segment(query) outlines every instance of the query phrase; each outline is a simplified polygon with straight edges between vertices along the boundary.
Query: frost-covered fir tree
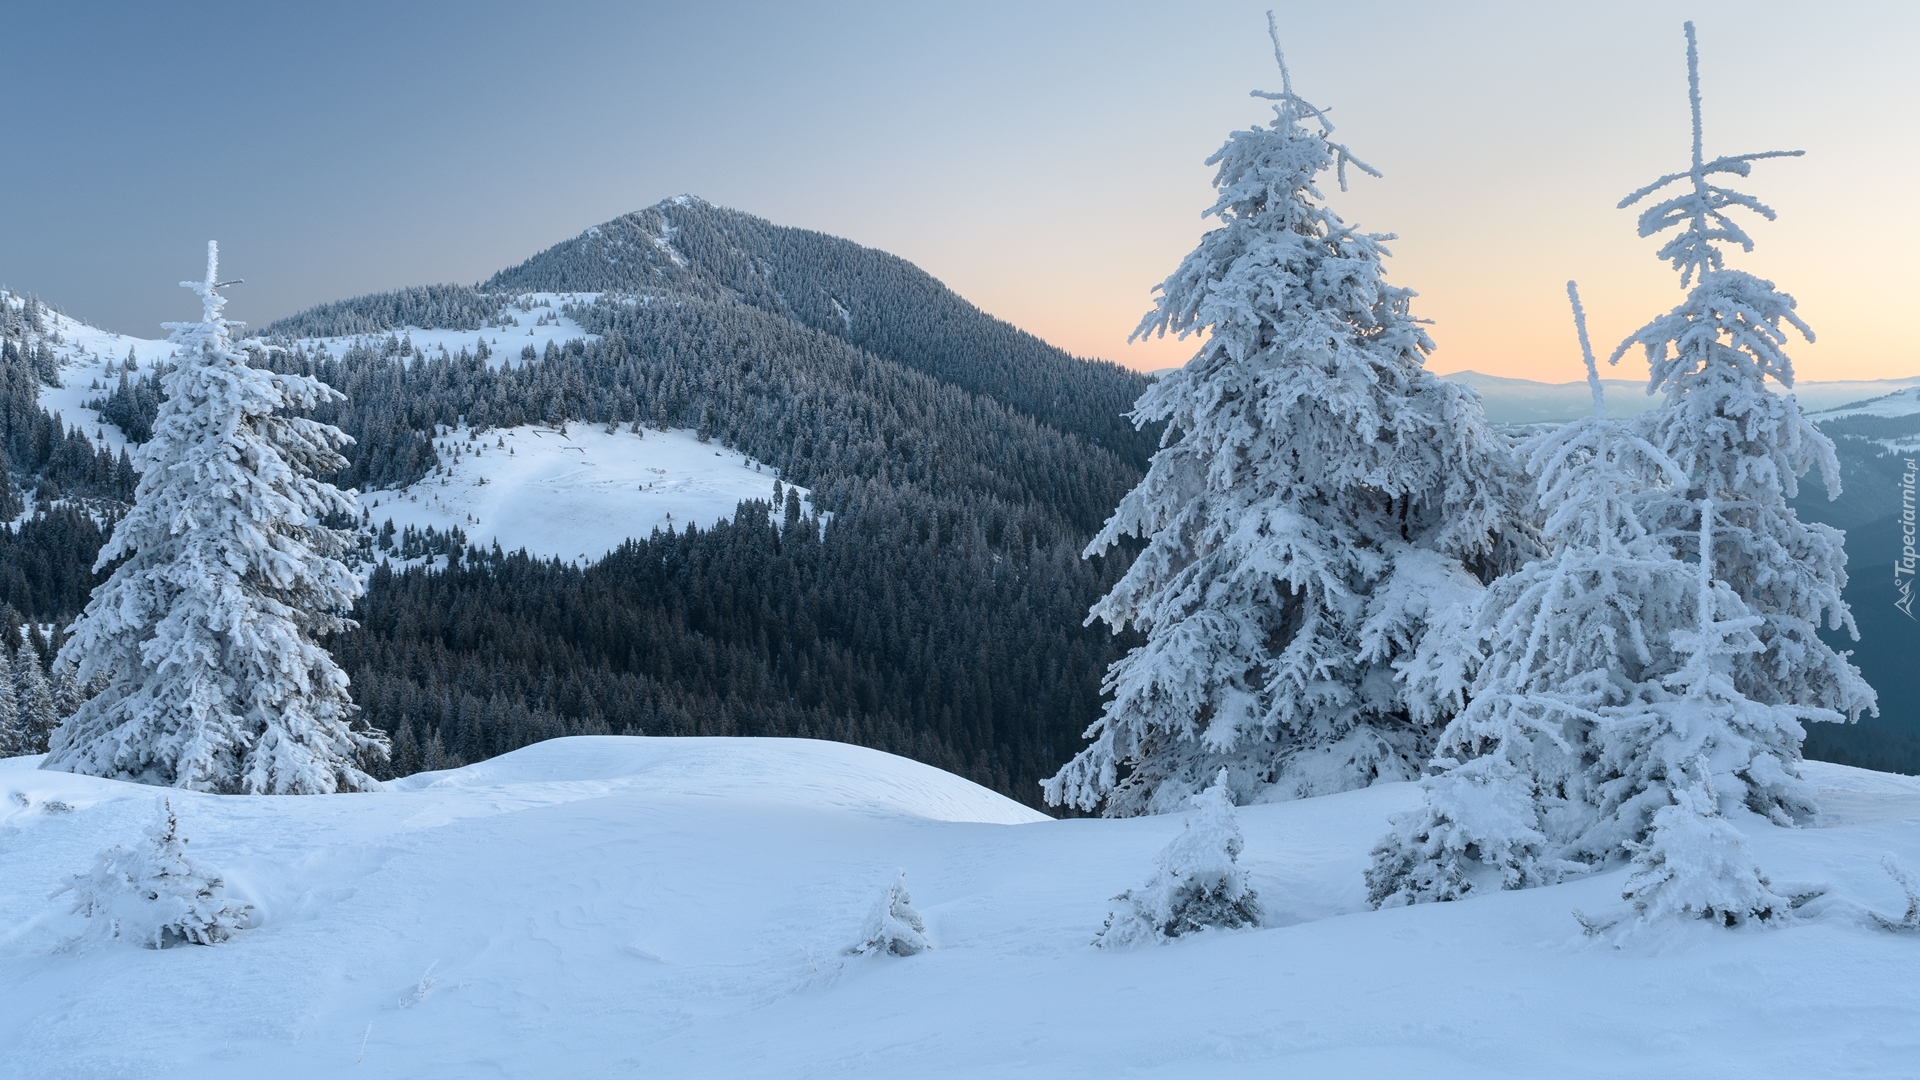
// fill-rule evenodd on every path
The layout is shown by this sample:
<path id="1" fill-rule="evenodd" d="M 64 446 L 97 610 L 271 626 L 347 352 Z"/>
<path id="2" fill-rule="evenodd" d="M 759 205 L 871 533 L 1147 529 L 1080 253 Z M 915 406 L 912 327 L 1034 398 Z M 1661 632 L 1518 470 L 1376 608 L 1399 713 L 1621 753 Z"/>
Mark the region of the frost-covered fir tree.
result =
<path id="1" fill-rule="evenodd" d="M 318 478 L 345 465 L 338 449 L 348 440 L 337 428 L 289 413 L 343 396 L 317 379 L 254 368 L 232 340 L 217 277 L 217 247 L 209 243 L 206 280 L 183 284 L 202 297 L 201 322 L 169 324 L 175 349 L 151 439 L 138 449 L 141 476 L 133 505 L 99 555 L 98 568 L 120 563 L 75 622 L 62 652 L 86 683 L 104 674 L 105 686 L 58 729 L 44 767 L 205 791 L 289 795 L 367 789 L 376 783 L 360 766 L 364 757 L 386 753 L 383 736 L 354 726 L 347 679 L 314 637 L 349 625 L 342 616 L 362 587 L 338 557 L 347 538 L 321 523 L 326 515 L 352 513 L 355 498 Z"/>
<path id="2" fill-rule="evenodd" d="M 79 682 L 74 665 L 71 661 L 56 658 L 53 666 L 52 685 L 56 717 L 63 721 L 74 714 L 87 697 L 84 686 Z"/>
<path id="3" fill-rule="evenodd" d="M 1663 695 L 1662 679 L 1678 667 L 1671 636 L 1692 626 L 1695 615 L 1694 575 L 1637 516 L 1647 493 L 1683 488 L 1687 479 L 1674 463 L 1624 422 L 1606 418 L 1601 384 L 1576 287 L 1567 288 L 1593 399 L 1593 414 L 1534 438 L 1525 448 L 1547 555 L 1494 582 L 1476 605 L 1470 629 L 1451 646 L 1476 668 L 1467 704 L 1442 733 L 1430 776 L 1422 781 L 1423 807 L 1398 820 L 1366 876 L 1375 906 L 1457 899 L 1474 892 L 1536 885 L 1621 855 L 1623 841 L 1638 835 L 1642 822 L 1616 829 L 1602 806 L 1609 777 L 1597 773 L 1602 752 L 1597 733 L 1607 714 Z"/>
<path id="4" fill-rule="evenodd" d="M 0 757 L 17 756 L 33 753 L 24 726 L 20 723 L 14 695 L 11 691 L 12 683 L 12 661 L 5 646 L 0 644 L 0 688 L 4 688 L 6 692 L 0 692 Z"/>
<path id="5" fill-rule="evenodd" d="M 1093 944 L 1102 947 L 1120 947 L 1161 942 L 1211 927 L 1225 929 L 1259 925 L 1260 913 L 1258 899 L 1237 859 L 1245 845 L 1223 769 L 1211 787 L 1189 798 L 1191 813 L 1180 833 L 1156 857 L 1156 870 L 1143 886 L 1114 897 L 1114 906 Z"/>
<path id="6" fill-rule="evenodd" d="M 1798 774 L 1799 746 L 1804 736 L 1801 721 L 1839 721 L 1839 714 L 1813 706 L 1756 701 L 1741 686 L 1741 675 L 1767 647 L 1762 635 L 1768 624 L 1729 585 L 1712 577 L 1720 537 L 1739 533 L 1725 524 L 1714 503 L 1702 504 L 1695 549 L 1706 557 L 1692 565 L 1696 580 L 1694 625 L 1670 635 L 1679 666 L 1661 680 L 1668 693 L 1611 715 L 1598 736 L 1600 756 L 1597 768 L 1601 815 L 1627 829 L 1675 799 L 1673 793 L 1698 781 L 1715 792 L 1715 805 L 1725 813 L 1743 807 L 1785 826 L 1810 815 L 1815 809 L 1813 790 Z M 1618 840 L 1623 845 L 1637 836 L 1627 834 Z"/>
<path id="7" fill-rule="evenodd" d="M 148 948 L 219 944 L 250 923 L 252 907 L 226 898 L 222 879 L 190 860 L 171 802 L 163 799 L 159 817 L 142 844 L 130 848 L 118 844 L 100 853 L 91 872 L 75 876 L 62 892 L 74 894 L 73 913 L 91 919 L 90 936 L 100 940 L 122 938 Z"/>
<path id="8" fill-rule="evenodd" d="M 863 924 L 861 942 L 849 949 L 849 953 L 857 955 L 874 955 L 885 954 L 902 957 L 916 955 L 931 948 L 923 918 L 912 906 L 912 899 L 905 886 L 905 870 L 900 870 L 869 913 Z"/>
<path id="9" fill-rule="evenodd" d="M 1754 161 L 1801 154 L 1798 150 L 1704 158 L 1698 54 L 1692 22 L 1685 25 L 1693 138 L 1690 168 L 1658 179 L 1620 202 L 1624 209 L 1677 185 L 1677 191 L 1641 210 L 1638 232 L 1649 237 L 1675 229 L 1657 254 L 1677 270 L 1688 295 L 1676 308 L 1634 332 L 1613 354 L 1614 361 L 1637 344 L 1651 363 L 1649 391 L 1664 394 L 1662 405 L 1642 415 L 1645 433 L 1688 475 L 1686 487 L 1650 493 L 1641 516 L 1685 556 L 1695 556 L 1700 507 L 1710 502 L 1721 516 L 1714 576 L 1732 587 L 1760 621 L 1754 632 L 1763 647 L 1739 659 L 1734 677 L 1743 694 L 1763 703 L 1814 705 L 1856 718 L 1863 710 L 1877 713 L 1876 696 L 1853 665 L 1816 635 L 1821 624 L 1858 636 L 1842 591 L 1847 579 L 1842 532 L 1823 524 L 1802 522 L 1789 504 L 1801 476 L 1817 466 L 1831 498 L 1839 494 L 1838 466 L 1832 442 L 1806 418 L 1793 395 L 1769 392 L 1766 379 L 1793 386 L 1793 366 L 1784 349 L 1790 327 L 1812 341 L 1812 331 L 1795 312 L 1795 301 L 1768 281 L 1725 266 L 1723 244 L 1750 251 L 1754 243 L 1730 214 L 1742 209 L 1772 220 L 1775 212 L 1753 197 L 1717 184 L 1715 177 L 1749 175 Z M 1787 761 L 1799 757 L 1798 744 L 1778 748 Z"/>
<path id="10" fill-rule="evenodd" d="M 1624 892 L 1646 922 L 1669 917 L 1706 917 L 1730 925 L 1773 918 L 1789 910 L 1789 900 L 1775 892 L 1755 863 L 1748 843 L 1727 817 L 1759 809 L 1781 824 L 1813 809 L 1812 792 L 1778 748 L 1800 745 L 1800 719 L 1823 719 L 1816 710 L 1752 701 L 1735 684 L 1740 661 L 1765 649 L 1757 633 L 1765 625 L 1727 585 L 1712 578 L 1716 534 L 1723 531 L 1714 505 L 1701 507 L 1695 628 L 1672 635 L 1676 650 L 1686 658 L 1683 667 L 1663 681 L 1674 694 L 1618 719 L 1605 734 L 1607 768 L 1624 810 L 1639 802 L 1652 809 L 1645 840 L 1627 841 L 1636 868 Z"/>
<path id="11" fill-rule="evenodd" d="M 16 710 L 16 719 L 25 736 L 28 753 L 45 753 L 48 749 L 50 736 L 60 722 L 51 683 L 32 640 L 23 640 L 13 660 L 11 674 L 11 690 Z"/>
<path id="12" fill-rule="evenodd" d="M 1167 280 L 1136 334 L 1207 334 L 1194 360 L 1141 395 L 1135 422 L 1166 421 L 1168 432 L 1143 481 L 1126 497 L 1087 550 L 1092 555 L 1137 536 L 1147 547 L 1091 616 L 1145 631 L 1147 643 L 1111 667 L 1105 686 L 1113 698 L 1087 735 L 1093 742 L 1044 785 L 1048 801 L 1119 815 L 1174 811 L 1225 767 L 1237 802 L 1315 795 L 1418 775 L 1449 687 L 1415 693 L 1399 668 L 1416 657 L 1428 629 L 1514 557 L 1508 450 L 1488 433 L 1477 397 L 1423 369 L 1432 342 L 1408 308 L 1414 293 L 1384 281 L 1385 235 L 1358 231 L 1326 206 L 1318 185 L 1326 172 L 1373 171 L 1333 140 L 1324 112 L 1295 93 L 1273 31 L 1282 84 L 1270 124 L 1234 133 L 1212 158 L 1219 198 L 1206 213 L 1221 221 Z"/>

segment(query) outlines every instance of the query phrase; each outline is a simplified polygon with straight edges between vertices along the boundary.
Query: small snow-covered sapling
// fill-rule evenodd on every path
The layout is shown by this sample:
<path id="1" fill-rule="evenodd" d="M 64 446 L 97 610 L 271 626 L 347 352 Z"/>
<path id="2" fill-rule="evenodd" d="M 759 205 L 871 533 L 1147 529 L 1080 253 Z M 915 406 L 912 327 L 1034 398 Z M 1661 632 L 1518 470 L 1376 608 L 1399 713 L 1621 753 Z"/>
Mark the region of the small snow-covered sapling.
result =
<path id="1" fill-rule="evenodd" d="M 99 939 L 125 938 L 147 948 L 218 944 L 252 923 L 252 906 L 227 899 L 222 879 L 191 860 L 169 799 L 162 799 L 159 816 L 143 842 L 131 848 L 118 844 L 101 851 L 91 872 L 75 876 L 53 895 L 74 894 L 73 912 L 94 921 L 92 935 Z"/>
<path id="2" fill-rule="evenodd" d="M 848 951 L 854 955 L 885 954 L 902 957 L 911 956 L 931 948 L 932 944 L 926 935 L 924 920 L 912 906 L 911 897 L 904 884 L 905 871 L 901 869 L 870 912 L 863 926 L 862 940 Z"/>
<path id="3" fill-rule="evenodd" d="M 1260 913 L 1257 897 L 1237 859 L 1244 846 L 1223 767 L 1212 786 L 1189 798 L 1193 812 L 1180 832 L 1156 858 L 1157 868 L 1144 886 L 1120 894 L 1094 944 L 1100 947 L 1119 947 L 1169 940 L 1210 927 L 1227 929 L 1259 925 Z"/>

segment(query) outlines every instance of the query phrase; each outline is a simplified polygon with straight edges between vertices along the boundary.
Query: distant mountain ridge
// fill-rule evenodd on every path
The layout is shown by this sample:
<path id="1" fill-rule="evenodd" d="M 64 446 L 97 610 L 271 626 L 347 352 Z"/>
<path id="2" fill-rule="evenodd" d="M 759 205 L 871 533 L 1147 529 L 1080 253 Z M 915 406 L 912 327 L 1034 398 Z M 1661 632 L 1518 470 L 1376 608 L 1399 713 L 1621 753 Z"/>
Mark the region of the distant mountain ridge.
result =
<path id="1" fill-rule="evenodd" d="M 1446 380 L 1469 386 L 1480 392 L 1489 420 L 1498 423 L 1532 423 L 1569 421 L 1591 411 L 1591 392 L 1587 382 L 1548 383 L 1484 374 L 1469 370 L 1439 376 Z M 1811 413 L 1863 402 L 1920 385 L 1920 376 L 1886 380 L 1800 381 L 1792 390 L 1805 410 Z M 1632 416 L 1657 404 L 1658 399 L 1647 394 L 1644 380 L 1602 379 L 1609 415 Z M 1769 384 L 1776 391 L 1785 392 L 1784 388 Z"/>
<path id="2" fill-rule="evenodd" d="M 259 332 L 301 338 L 387 332 L 405 327 L 475 329 L 495 323 L 515 295 L 534 292 L 606 294 L 610 298 L 656 297 L 739 303 L 834 337 L 894 363 L 1004 404 L 1036 420 L 1111 451 L 1136 469 L 1143 469 L 1157 442 L 1156 432 L 1137 433 L 1125 416 L 1149 380 L 1112 362 L 1080 359 L 984 312 L 905 259 L 828 234 L 781 226 L 747 213 L 715 206 L 694 196 L 680 196 L 588 229 L 475 286 L 426 286 L 325 304 L 274 322 Z"/>

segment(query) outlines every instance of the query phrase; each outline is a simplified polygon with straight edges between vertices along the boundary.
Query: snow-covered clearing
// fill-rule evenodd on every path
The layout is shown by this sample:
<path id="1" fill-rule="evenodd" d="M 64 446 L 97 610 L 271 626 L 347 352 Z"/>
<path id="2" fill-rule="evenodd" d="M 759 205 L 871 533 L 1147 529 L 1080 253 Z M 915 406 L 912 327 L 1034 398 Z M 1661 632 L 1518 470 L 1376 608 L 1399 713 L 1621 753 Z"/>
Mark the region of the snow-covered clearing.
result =
<path id="1" fill-rule="evenodd" d="M 376 347 L 389 336 L 403 338 L 430 358 L 443 352 L 452 357 L 464 349 L 475 353 L 483 340 L 490 351 L 489 365 L 496 367 L 509 360 L 519 363 L 524 348 L 531 346 L 537 356 L 543 353 L 549 344 L 560 346 L 571 340 L 599 340 L 561 310 L 570 305 L 592 305 L 599 293 L 525 293 L 510 301 L 502 313 L 518 325 L 484 327 L 477 330 L 425 329 L 411 326 L 389 333 L 298 339 L 296 346 L 324 348 L 336 356 L 357 344 Z"/>
<path id="2" fill-rule="evenodd" d="M 141 372 L 172 355 L 173 346 L 164 339 L 142 339 L 105 331 L 49 310 L 47 342 L 59 361 L 61 386 L 40 388 L 39 403 L 49 412 L 59 415 L 68 426 L 78 426 L 87 436 L 117 454 L 129 444 L 118 426 L 106 422 L 85 403 L 102 397 L 117 384 L 117 374 L 111 378 L 105 374 L 110 362 L 118 372 L 132 349 Z"/>
<path id="3" fill-rule="evenodd" d="M 1912 415 L 1920 412 L 1920 387 L 1909 387 L 1883 396 L 1812 414 L 1815 422 L 1854 417 L 1877 417 L 1888 418 Z"/>
<path id="4" fill-rule="evenodd" d="M 683 529 L 690 522 L 705 528 L 731 517 L 742 499 L 772 499 L 775 470 L 684 430 L 630 432 L 626 424 L 609 434 L 604 425 L 573 423 L 564 433 L 542 425 L 490 430 L 477 434 L 462 428 L 434 439 L 443 464 L 442 472 L 402 489 L 367 492 L 361 498 L 376 528 L 391 520 L 396 529 L 462 527 L 471 543 L 486 547 L 498 540 L 503 549 L 584 562 L 594 562 L 629 538 L 647 538 L 655 528 Z"/>
<path id="5" fill-rule="evenodd" d="M 231 895 L 257 907 L 261 923 L 219 947 L 152 951 L 118 943 L 61 951 L 82 923 L 49 895 L 109 844 L 135 841 L 154 818 L 161 791 L 34 769 L 33 757 L 0 762 L 0 960 L 0 1076 L 334 1077 L 356 1067 L 378 1076 L 938 1077 L 1615 1076 L 1910 1076 L 1920 1055 L 1920 937 L 1873 930 L 1859 905 L 1898 915 L 1904 900 L 1878 864 L 1883 851 L 1920 868 L 1920 780 L 1809 763 L 1827 810 L 1814 829 L 1741 822 L 1775 879 L 1832 886 L 1785 929 L 1732 931 L 1688 923 L 1615 945 L 1582 937 L 1570 911 L 1615 908 L 1624 871 L 1567 885 L 1383 912 L 1364 911 L 1361 870 L 1388 814 L 1414 805 L 1416 789 L 1404 784 L 1241 810 L 1245 855 L 1270 926 L 1124 951 L 1091 948 L 1111 895 L 1140 883 L 1181 818 L 1050 821 L 948 774 L 876 752 L 821 741 L 606 738 L 559 739 L 455 772 L 418 775 L 376 794 L 279 798 L 171 794 L 194 859 L 225 874 Z M 912 958 L 844 955 L 900 869 L 935 948 Z"/>

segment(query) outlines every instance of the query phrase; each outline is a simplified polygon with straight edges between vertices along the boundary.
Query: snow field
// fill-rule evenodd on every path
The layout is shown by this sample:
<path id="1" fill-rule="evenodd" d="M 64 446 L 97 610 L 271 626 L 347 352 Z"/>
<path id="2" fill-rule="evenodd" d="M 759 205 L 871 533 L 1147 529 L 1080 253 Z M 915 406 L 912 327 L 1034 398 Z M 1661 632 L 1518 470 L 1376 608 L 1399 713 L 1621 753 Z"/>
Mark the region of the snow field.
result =
<path id="1" fill-rule="evenodd" d="M 0 1011 L 0 1077 L 335 1075 L 357 1068 L 375 1076 L 949 1077 L 1596 1076 L 1907 1076 L 1920 1046 L 1919 938 L 1870 930 L 1859 906 L 1897 914 L 1904 901 L 1877 863 L 1883 850 L 1920 867 L 1920 780 L 1809 763 L 1828 808 L 1816 829 L 1739 822 L 1775 880 L 1828 882 L 1833 891 L 1783 930 L 1730 931 L 1689 923 L 1616 943 L 1583 938 L 1569 911 L 1616 908 L 1624 870 L 1565 885 L 1381 912 L 1365 911 L 1361 869 L 1388 816 L 1418 802 L 1407 783 L 1238 810 L 1248 867 L 1270 926 L 1124 951 L 1090 947 L 1112 895 L 1141 883 L 1182 817 L 1050 821 L 953 776 L 881 753 L 822 741 L 610 738 L 557 739 L 467 769 L 413 777 L 377 794 L 257 799 L 171 793 L 194 859 L 225 873 L 231 894 L 260 908 L 261 924 L 219 947 L 151 951 L 118 944 L 61 952 L 80 922 L 47 896 L 105 846 L 140 836 L 162 793 L 147 787 L 35 770 L 33 757 L 0 761 L 0 962 L 10 1007 Z M 867 914 L 901 869 L 935 948 L 912 958 L 846 956 Z"/>
<path id="2" fill-rule="evenodd" d="M 1906 416 L 1920 413 L 1920 387 L 1911 387 L 1879 397 L 1812 414 L 1812 420 L 1821 421 L 1864 416 L 1887 418 Z"/>
<path id="3" fill-rule="evenodd" d="M 103 421 L 95 410 L 86 407 L 84 403 L 104 396 L 117 386 L 117 373 L 111 380 L 104 374 L 109 361 L 118 369 L 132 348 L 141 374 L 172 355 L 173 346 L 164 339 L 142 339 L 101 330 L 49 310 L 49 343 L 56 334 L 61 342 L 51 346 L 60 363 L 61 387 L 41 387 L 39 403 L 51 413 L 58 414 L 69 427 L 77 426 L 91 439 L 117 454 L 129 445 L 123 432 L 115 425 Z"/>
<path id="4" fill-rule="evenodd" d="M 463 348 L 475 353 L 483 340 L 491 352 L 489 365 L 496 368 L 509 360 L 519 364 L 522 350 L 531 345 L 537 354 L 543 354 L 548 344 L 560 346 L 571 340 L 599 340 L 561 310 L 571 304 L 590 305 L 599 297 L 598 293 L 525 293 L 509 303 L 503 314 L 518 320 L 519 326 L 481 328 L 477 330 L 427 329 L 408 326 L 391 332 L 391 336 L 406 339 L 429 357 L 443 352 L 456 356 Z M 325 348 L 336 355 L 358 344 L 377 348 L 390 334 L 386 333 L 298 339 L 296 345 Z"/>
<path id="5" fill-rule="evenodd" d="M 583 562 L 594 562 L 630 538 L 647 538 L 654 529 L 683 529 L 690 522 L 706 528 L 731 517 L 742 499 L 771 500 L 776 471 L 686 430 L 630 432 L 625 424 L 610 434 L 603 425 L 572 423 L 565 431 L 535 425 L 476 433 L 463 428 L 436 438 L 444 471 L 405 488 L 362 493 L 361 500 L 376 530 L 389 520 L 398 531 L 407 527 L 464 528 L 470 543 L 485 547 L 497 541 L 507 552 L 525 548 L 533 555 Z M 465 448 L 455 461 L 453 447 Z"/>

